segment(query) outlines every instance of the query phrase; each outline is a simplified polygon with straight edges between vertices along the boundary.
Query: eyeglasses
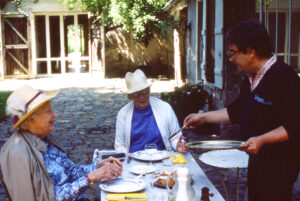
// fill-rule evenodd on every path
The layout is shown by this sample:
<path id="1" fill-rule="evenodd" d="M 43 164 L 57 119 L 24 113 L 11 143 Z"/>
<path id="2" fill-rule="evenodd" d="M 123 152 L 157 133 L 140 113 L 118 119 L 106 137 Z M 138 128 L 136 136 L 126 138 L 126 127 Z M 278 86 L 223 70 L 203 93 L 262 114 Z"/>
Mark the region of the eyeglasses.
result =
<path id="1" fill-rule="evenodd" d="M 149 90 L 148 89 L 138 92 L 136 92 L 131 95 L 133 98 L 138 98 L 140 96 L 145 96 L 149 95 Z"/>
<path id="2" fill-rule="evenodd" d="M 225 53 L 226 55 L 226 56 L 230 58 L 231 57 L 233 57 L 240 51 L 236 50 L 232 50 L 228 49 L 228 51 L 227 49 Z"/>

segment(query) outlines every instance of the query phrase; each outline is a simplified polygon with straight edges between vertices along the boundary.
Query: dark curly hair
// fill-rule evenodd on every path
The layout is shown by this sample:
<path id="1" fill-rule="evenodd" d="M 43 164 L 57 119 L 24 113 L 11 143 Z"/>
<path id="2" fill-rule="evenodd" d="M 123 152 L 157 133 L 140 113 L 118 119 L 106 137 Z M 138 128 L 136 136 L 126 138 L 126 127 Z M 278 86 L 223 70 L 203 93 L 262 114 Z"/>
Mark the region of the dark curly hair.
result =
<path id="1" fill-rule="evenodd" d="M 226 43 L 227 47 L 230 45 L 236 45 L 238 48 L 238 50 L 244 53 L 247 53 L 248 49 L 254 49 L 258 57 L 263 57 L 267 58 L 271 56 L 273 51 L 273 46 L 272 46 L 270 37 L 267 31 L 263 25 L 258 22 L 251 20 L 252 21 L 247 21 L 239 24 L 235 26 L 227 32 L 226 37 Z"/>

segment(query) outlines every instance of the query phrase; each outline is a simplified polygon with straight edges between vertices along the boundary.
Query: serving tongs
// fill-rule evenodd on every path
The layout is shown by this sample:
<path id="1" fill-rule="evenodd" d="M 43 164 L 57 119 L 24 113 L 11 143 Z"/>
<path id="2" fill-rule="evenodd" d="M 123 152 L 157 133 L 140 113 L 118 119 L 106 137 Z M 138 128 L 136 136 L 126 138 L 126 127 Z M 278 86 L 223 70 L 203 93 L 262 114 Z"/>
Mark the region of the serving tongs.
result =
<path id="1" fill-rule="evenodd" d="M 186 128 L 186 125 L 183 125 L 181 128 L 169 136 L 169 140 L 175 136 L 177 134 L 182 131 Z"/>

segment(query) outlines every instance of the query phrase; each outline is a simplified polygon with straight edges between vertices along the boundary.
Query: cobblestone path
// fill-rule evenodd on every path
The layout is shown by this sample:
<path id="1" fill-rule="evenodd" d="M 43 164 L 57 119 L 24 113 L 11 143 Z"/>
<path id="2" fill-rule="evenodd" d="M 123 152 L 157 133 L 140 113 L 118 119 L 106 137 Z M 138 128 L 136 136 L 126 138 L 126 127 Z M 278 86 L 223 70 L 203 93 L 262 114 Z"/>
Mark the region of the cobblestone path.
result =
<path id="1" fill-rule="evenodd" d="M 26 83 L 42 89 L 46 89 L 61 88 L 59 94 L 52 102 L 52 106 L 57 115 L 55 127 L 53 135 L 57 137 L 63 146 L 70 154 L 74 162 L 79 165 L 91 162 L 94 149 L 113 149 L 116 115 L 120 108 L 128 102 L 125 97 L 120 91 L 125 89 L 125 82 L 121 79 L 113 79 L 101 81 L 87 79 L 80 79 L 70 82 L 66 82 L 66 80 L 58 80 L 48 79 L 48 82 L 40 80 L 22 81 L 16 81 L 0 82 L 0 90 L 12 90 Z M 173 90 L 175 83 L 172 81 L 160 81 L 154 80 L 151 90 L 154 96 L 159 96 L 160 92 Z M 7 117 L 4 121 L 0 122 L 0 147 L 13 132 L 11 129 L 12 119 Z M 226 182 L 229 186 L 230 201 L 235 201 L 236 177 L 236 171 L 219 171 L 228 178 Z M 219 178 L 212 169 L 198 161 L 200 165 L 225 198 L 225 193 L 220 182 Z M 246 170 L 242 170 L 240 174 L 240 197 L 243 198 L 246 187 Z M 99 200 L 99 194 L 96 185 L 85 192 L 86 197 L 92 200 Z M 300 188 L 299 186 L 300 180 L 294 193 L 294 201 L 300 200 Z M 0 192 L 0 200 L 4 200 L 5 192 L 1 185 Z M 200 152 L 192 151 L 192 153 L 197 159 Z"/>

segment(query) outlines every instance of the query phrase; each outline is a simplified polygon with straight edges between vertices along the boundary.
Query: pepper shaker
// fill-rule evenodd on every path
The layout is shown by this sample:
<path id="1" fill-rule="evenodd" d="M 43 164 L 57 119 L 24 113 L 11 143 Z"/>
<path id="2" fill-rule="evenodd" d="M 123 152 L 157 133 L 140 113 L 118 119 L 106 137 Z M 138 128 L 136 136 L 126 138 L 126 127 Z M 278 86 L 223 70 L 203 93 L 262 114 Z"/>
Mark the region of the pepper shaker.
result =
<path id="1" fill-rule="evenodd" d="M 201 190 L 201 196 L 200 201 L 210 201 L 209 197 L 213 197 L 214 194 L 213 193 L 209 193 L 209 189 L 207 187 L 203 187 Z"/>

